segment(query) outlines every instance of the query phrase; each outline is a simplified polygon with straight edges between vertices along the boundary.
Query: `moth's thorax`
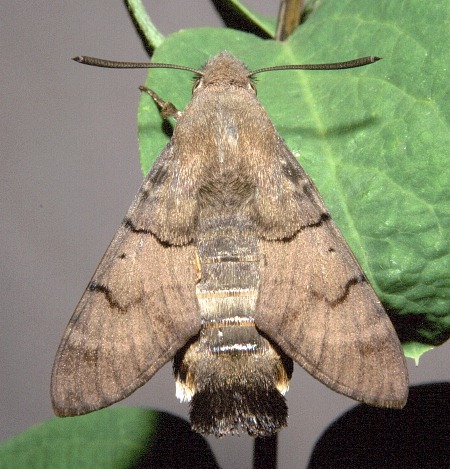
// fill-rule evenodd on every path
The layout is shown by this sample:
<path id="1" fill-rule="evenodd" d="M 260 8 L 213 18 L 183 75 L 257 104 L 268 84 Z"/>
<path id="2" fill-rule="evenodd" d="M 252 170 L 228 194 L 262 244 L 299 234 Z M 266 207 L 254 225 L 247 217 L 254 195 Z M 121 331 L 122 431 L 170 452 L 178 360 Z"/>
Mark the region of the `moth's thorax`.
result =
<path id="1" fill-rule="evenodd" d="M 212 85 L 195 93 L 191 101 L 177 121 L 173 141 L 177 149 L 189 148 L 191 156 L 201 155 L 204 164 L 239 165 L 244 168 L 251 158 L 255 157 L 258 147 L 265 145 L 273 146 L 277 136 L 267 114 L 257 99 L 253 91 L 233 86 L 218 86 Z"/>

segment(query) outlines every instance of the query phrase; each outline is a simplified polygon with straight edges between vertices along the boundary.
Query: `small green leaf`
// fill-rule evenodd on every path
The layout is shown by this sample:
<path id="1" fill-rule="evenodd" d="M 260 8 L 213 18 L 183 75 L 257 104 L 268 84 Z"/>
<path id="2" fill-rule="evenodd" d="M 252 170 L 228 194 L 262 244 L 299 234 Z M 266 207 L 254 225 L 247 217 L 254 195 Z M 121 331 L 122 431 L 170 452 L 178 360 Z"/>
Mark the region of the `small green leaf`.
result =
<path id="1" fill-rule="evenodd" d="M 163 412 L 130 407 L 117 407 L 106 409 L 83 416 L 63 419 L 55 418 L 27 430 L 0 445 L 0 469 L 15 468 L 50 469 L 77 469 L 81 468 L 88 469 L 128 469 L 132 467 L 216 468 L 218 467 L 206 441 L 199 435 L 191 431 L 189 423 Z"/>
<path id="2" fill-rule="evenodd" d="M 219 51 L 226 50 L 245 62 L 250 69 L 282 64 L 335 62 L 368 55 L 379 55 L 384 59 L 368 67 L 341 71 L 286 71 L 260 74 L 257 79 L 258 96 L 279 132 L 317 185 L 332 214 L 385 306 L 394 311 L 403 324 L 400 334 L 402 341 L 436 345 L 446 340 L 450 333 L 450 168 L 447 155 L 450 144 L 447 65 L 449 32 L 444 20 L 448 13 L 448 4 L 442 0 L 433 3 L 433 8 L 420 0 L 401 2 L 362 0 L 344 0 L 340 2 L 325 1 L 314 5 L 306 20 L 286 42 L 278 43 L 234 30 L 207 28 L 181 31 L 168 37 L 155 52 L 154 61 L 198 67 Z M 142 96 L 138 114 L 142 168 L 146 172 L 169 138 L 164 133 L 158 111 L 148 96 Z M 184 71 L 151 70 L 146 85 L 182 110 L 190 99 L 191 77 Z"/>
<path id="3" fill-rule="evenodd" d="M 428 351 L 432 350 L 434 347 L 430 345 L 418 343 L 419 342 L 408 342 L 403 344 L 403 348 L 406 357 L 413 358 L 417 367 L 419 364 L 419 360 L 422 355 Z"/>

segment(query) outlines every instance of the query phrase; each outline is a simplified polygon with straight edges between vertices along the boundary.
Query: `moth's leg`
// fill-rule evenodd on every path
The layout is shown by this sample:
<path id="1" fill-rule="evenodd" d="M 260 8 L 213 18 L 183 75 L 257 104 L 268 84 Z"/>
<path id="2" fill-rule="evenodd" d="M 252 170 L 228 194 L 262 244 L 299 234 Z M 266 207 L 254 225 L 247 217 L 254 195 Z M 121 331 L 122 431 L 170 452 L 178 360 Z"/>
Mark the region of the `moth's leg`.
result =
<path id="1" fill-rule="evenodd" d="M 161 115 L 163 119 L 167 119 L 168 117 L 172 117 L 176 120 L 182 114 L 172 103 L 164 101 L 159 95 L 152 90 L 144 86 L 139 87 L 140 90 L 149 94 L 159 107 L 161 111 Z"/>

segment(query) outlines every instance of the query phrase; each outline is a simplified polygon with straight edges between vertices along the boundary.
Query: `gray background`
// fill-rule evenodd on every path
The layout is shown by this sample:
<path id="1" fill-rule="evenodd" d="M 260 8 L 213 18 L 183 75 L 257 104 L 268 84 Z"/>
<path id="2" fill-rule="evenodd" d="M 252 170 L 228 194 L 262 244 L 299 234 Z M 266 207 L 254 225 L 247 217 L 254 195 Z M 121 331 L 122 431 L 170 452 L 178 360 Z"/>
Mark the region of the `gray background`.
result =
<path id="1" fill-rule="evenodd" d="M 146 71 L 108 71 L 80 66 L 68 59 L 74 55 L 83 54 L 121 60 L 146 61 L 147 57 L 122 2 L 60 2 L 37 0 L 33 2 L 3 2 L 0 31 L 2 51 L 1 82 L 1 208 L 0 245 L 2 272 L 1 281 L 0 374 L 0 441 L 52 416 L 49 394 L 50 371 L 62 332 L 97 264 L 118 226 L 142 180 L 138 160 L 136 110 L 139 97 L 137 86 L 144 83 Z M 280 433 L 280 468 L 305 467 L 314 443 L 329 424 L 343 412 L 354 406 L 354 402 L 331 391 L 296 366 L 288 398 L 290 412 L 289 427 Z M 179 1 L 158 0 L 145 2 L 153 20 L 164 34 L 195 26 L 222 26 L 221 20 L 209 1 Z M 165 367 L 146 385 L 126 400 L 125 404 L 149 406 L 187 417 L 188 406 L 177 402 L 170 365 Z M 221 466 L 225 468 L 249 468 L 251 464 L 252 439 L 242 436 L 210 441 Z M 449 379 L 448 344 L 424 356 L 418 368 L 408 359 L 412 384 Z M 278 2 L 248 1 L 247 5 L 256 7 L 263 14 L 277 14 Z"/>

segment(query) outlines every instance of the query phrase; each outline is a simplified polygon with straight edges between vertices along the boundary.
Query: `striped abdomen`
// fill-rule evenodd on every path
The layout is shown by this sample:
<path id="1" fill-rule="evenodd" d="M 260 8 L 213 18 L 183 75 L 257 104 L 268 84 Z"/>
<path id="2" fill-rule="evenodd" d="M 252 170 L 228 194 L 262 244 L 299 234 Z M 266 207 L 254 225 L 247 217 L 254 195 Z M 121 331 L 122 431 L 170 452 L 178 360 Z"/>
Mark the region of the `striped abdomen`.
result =
<path id="1" fill-rule="evenodd" d="M 258 249 L 258 241 L 253 227 L 247 218 L 235 213 L 208 216 L 201 220 L 197 244 L 198 256 L 199 278 L 196 289 L 203 324 L 199 335 L 177 355 L 174 366 L 177 382 L 177 396 L 182 400 L 191 401 L 191 422 L 194 430 L 219 436 L 235 432 L 241 428 L 252 435 L 267 435 L 286 425 L 287 409 L 283 395 L 287 390 L 292 368 L 292 361 L 279 353 L 269 341 L 257 331 L 254 321 L 254 314 L 259 288 L 261 259 Z"/>

